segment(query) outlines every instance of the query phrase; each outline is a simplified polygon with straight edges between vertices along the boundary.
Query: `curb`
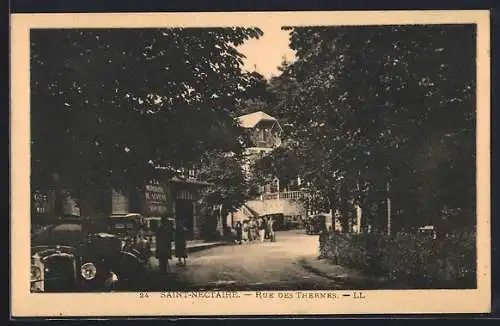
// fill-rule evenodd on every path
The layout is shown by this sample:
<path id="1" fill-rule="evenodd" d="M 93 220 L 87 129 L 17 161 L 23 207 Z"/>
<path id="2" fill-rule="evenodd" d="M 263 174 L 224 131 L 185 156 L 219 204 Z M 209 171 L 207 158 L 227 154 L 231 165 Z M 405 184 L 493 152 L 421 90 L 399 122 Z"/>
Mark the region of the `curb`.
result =
<path id="1" fill-rule="evenodd" d="M 202 244 L 190 247 L 187 247 L 187 251 L 188 253 L 192 253 L 201 251 L 206 250 L 220 246 L 229 245 L 232 243 L 228 243 L 222 242 L 220 243 L 215 243 L 205 244 L 207 245 Z"/>
<path id="2" fill-rule="evenodd" d="M 188 253 L 196 252 L 205 250 L 220 246 L 230 245 L 234 243 L 228 242 L 218 242 L 216 243 L 208 243 L 206 244 L 202 243 L 195 245 L 191 246 L 187 246 L 186 250 L 187 250 Z M 175 252 L 175 246 L 172 246 L 172 252 Z M 152 249 L 153 256 L 156 251 L 156 249 Z"/>

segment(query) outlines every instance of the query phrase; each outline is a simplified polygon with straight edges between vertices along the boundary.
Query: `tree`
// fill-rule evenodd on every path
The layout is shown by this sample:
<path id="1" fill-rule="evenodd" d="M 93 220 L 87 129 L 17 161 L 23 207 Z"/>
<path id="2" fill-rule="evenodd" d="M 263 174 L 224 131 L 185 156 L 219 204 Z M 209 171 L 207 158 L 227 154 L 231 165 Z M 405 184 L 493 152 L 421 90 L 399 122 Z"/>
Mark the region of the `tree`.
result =
<path id="1" fill-rule="evenodd" d="M 233 118 L 232 109 L 243 96 L 250 77 L 240 71 L 243 55 L 234 48 L 251 38 L 258 38 L 263 34 L 259 29 L 245 28 L 173 28 L 169 29 L 51 30 L 35 30 L 31 32 L 31 142 L 32 168 L 31 179 L 32 189 L 44 188 L 54 183 L 52 177 L 55 172 L 64 188 L 73 190 L 81 198 L 87 193 L 103 188 L 125 189 L 142 185 L 144 181 L 158 177 L 155 167 L 159 165 L 171 166 L 173 171 L 189 162 L 195 161 L 205 152 L 215 150 L 239 152 L 241 148 L 241 130 Z"/>
<path id="2" fill-rule="evenodd" d="M 255 191 L 247 181 L 242 167 L 242 156 L 233 153 L 211 152 L 204 155 L 201 161 L 201 165 L 199 177 L 203 180 L 208 182 L 212 185 L 203 193 L 202 198 L 206 205 L 211 206 L 220 206 L 219 210 L 223 223 L 224 231 L 227 227 L 225 217 L 231 212 L 235 211 L 247 200 L 253 197 L 253 191 Z"/>
<path id="3" fill-rule="evenodd" d="M 323 191 L 330 200 L 332 207 L 341 210 L 343 226 L 348 224 L 348 211 L 353 202 L 365 206 L 386 196 L 386 184 L 390 182 L 396 211 L 404 213 L 398 227 L 422 223 L 427 219 L 436 223 L 441 210 L 449 206 L 466 208 L 469 213 L 474 210 L 474 182 L 475 159 L 474 155 L 475 67 L 474 25 L 428 26 L 411 26 L 287 28 L 291 32 L 290 45 L 296 52 L 297 60 L 286 68 L 278 79 L 281 84 L 275 109 L 280 112 L 277 116 L 287 121 L 289 134 L 295 141 L 295 150 L 303 168 L 304 177 Z M 463 223 L 470 224 L 472 215 L 468 215 Z M 462 175 L 456 182 L 452 176 Z"/>
<path id="4" fill-rule="evenodd" d="M 258 111 L 266 111 L 269 103 L 270 97 L 272 93 L 268 91 L 268 82 L 263 75 L 255 71 L 246 73 L 246 76 L 248 76 L 248 81 L 246 87 L 245 86 L 246 91 L 241 101 L 237 104 L 235 112 L 239 116 L 251 113 Z"/>
<path id="5" fill-rule="evenodd" d="M 290 109 L 283 107 L 289 104 L 290 97 L 296 96 L 299 86 L 296 79 L 290 71 L 291 62 L 286 59 L 284 56 L 278 69 L 280 75 L 271 77 L 267 90 L 270 94 L 268 97 L 268 110 L 271 115 L 277 118 L 282 126 L 286 136 L 293 136 L 292 132 L 294 130 L 293 126 L 294 118 L 287 114 Z"/>
<path id="6" fill-rule="evenodd" d="M 294 152 L 285 147 L 280 147 L 273 150 L 272 152 L 256 161 L 253 167 L 253 172 L 263 181 L 271 182 L 275 178 L 280 179 L 280 184 L 284 186 L 297 179 L 299 169 L 297 160 L 295 156 Z"/>

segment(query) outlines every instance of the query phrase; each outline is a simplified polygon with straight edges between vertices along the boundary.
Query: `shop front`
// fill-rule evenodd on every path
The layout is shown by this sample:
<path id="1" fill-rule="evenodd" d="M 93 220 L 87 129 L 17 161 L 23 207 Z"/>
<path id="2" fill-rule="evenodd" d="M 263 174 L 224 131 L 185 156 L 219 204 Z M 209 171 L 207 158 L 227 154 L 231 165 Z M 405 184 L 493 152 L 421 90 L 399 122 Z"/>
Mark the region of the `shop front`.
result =
<path id="1" fill-rule="evenodd" d="M 188 240 L 197 240 L 203 238 L 203 230 L 206 225 L 206 217 L 204 213 L 204 210 L 200 202 L 201 196 L 201 190 L 208 185 L 207 183 L 191 180 L 173 179 L 171 182 L 172 202 L 173 214 L 176 226 L 182 225 L 186 228 Z"/>

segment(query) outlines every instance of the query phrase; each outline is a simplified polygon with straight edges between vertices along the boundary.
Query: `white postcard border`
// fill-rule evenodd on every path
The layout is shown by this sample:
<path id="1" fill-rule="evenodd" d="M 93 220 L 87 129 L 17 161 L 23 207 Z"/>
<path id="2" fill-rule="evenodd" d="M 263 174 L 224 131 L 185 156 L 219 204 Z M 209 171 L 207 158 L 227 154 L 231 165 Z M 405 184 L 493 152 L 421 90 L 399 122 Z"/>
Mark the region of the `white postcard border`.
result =
<path id="1" fill-rule="evenodd" d="M 409 313 L 460 313 L 489 312 L 491 297 L 490 154 L 490 29 L 489 12 L 485 10 L 451 11 L 397 11 L 283 12 L 178 13 L 20 14 L 11 15 L 11 184 L 11 299 L 12 315 L 16 317 L 29 316 L 144 316 L 207 315 L 354 314 Z M 432 24 L 477 24 L 477 230 L 478 290 L 387 290 L 363 291 L 365 298 L 360 300 L 340 298 L 334 299 L 281 299 L 277 291 L 274 299 L 257 299 L 254 292 L 238 292 L 239 298 L 226 299 L 208 298 L 161 298 L 160 293 L 149 293 L 149 298 L 139 298 L 138 293 L 33 294 L 29 292 L 30 195 L 29 184 L 30 158 L 29 111 L 30 100 L 29 77 L 29 29 L 34 28 L 136 28 L 173 27 L 258 26 L 262 24 L 274 24 L 282 26 Z M 345 291 L 327 291 L 341 296 Z"/>

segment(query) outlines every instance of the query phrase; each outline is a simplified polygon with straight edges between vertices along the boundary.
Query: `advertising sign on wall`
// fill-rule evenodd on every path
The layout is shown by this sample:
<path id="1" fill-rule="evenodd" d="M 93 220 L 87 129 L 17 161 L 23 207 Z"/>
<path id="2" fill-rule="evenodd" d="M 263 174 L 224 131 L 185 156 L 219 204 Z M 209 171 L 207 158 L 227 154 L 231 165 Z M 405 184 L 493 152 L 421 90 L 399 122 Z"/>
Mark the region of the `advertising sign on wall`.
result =
<path id="1" fill-rule="evenodd" d="M 144 193 L 145 205 L 144 214 L 152 216 L 161 216 L 169 213 L 169 197 L 167 189 L 160 185 L 146 184 Z"/>

